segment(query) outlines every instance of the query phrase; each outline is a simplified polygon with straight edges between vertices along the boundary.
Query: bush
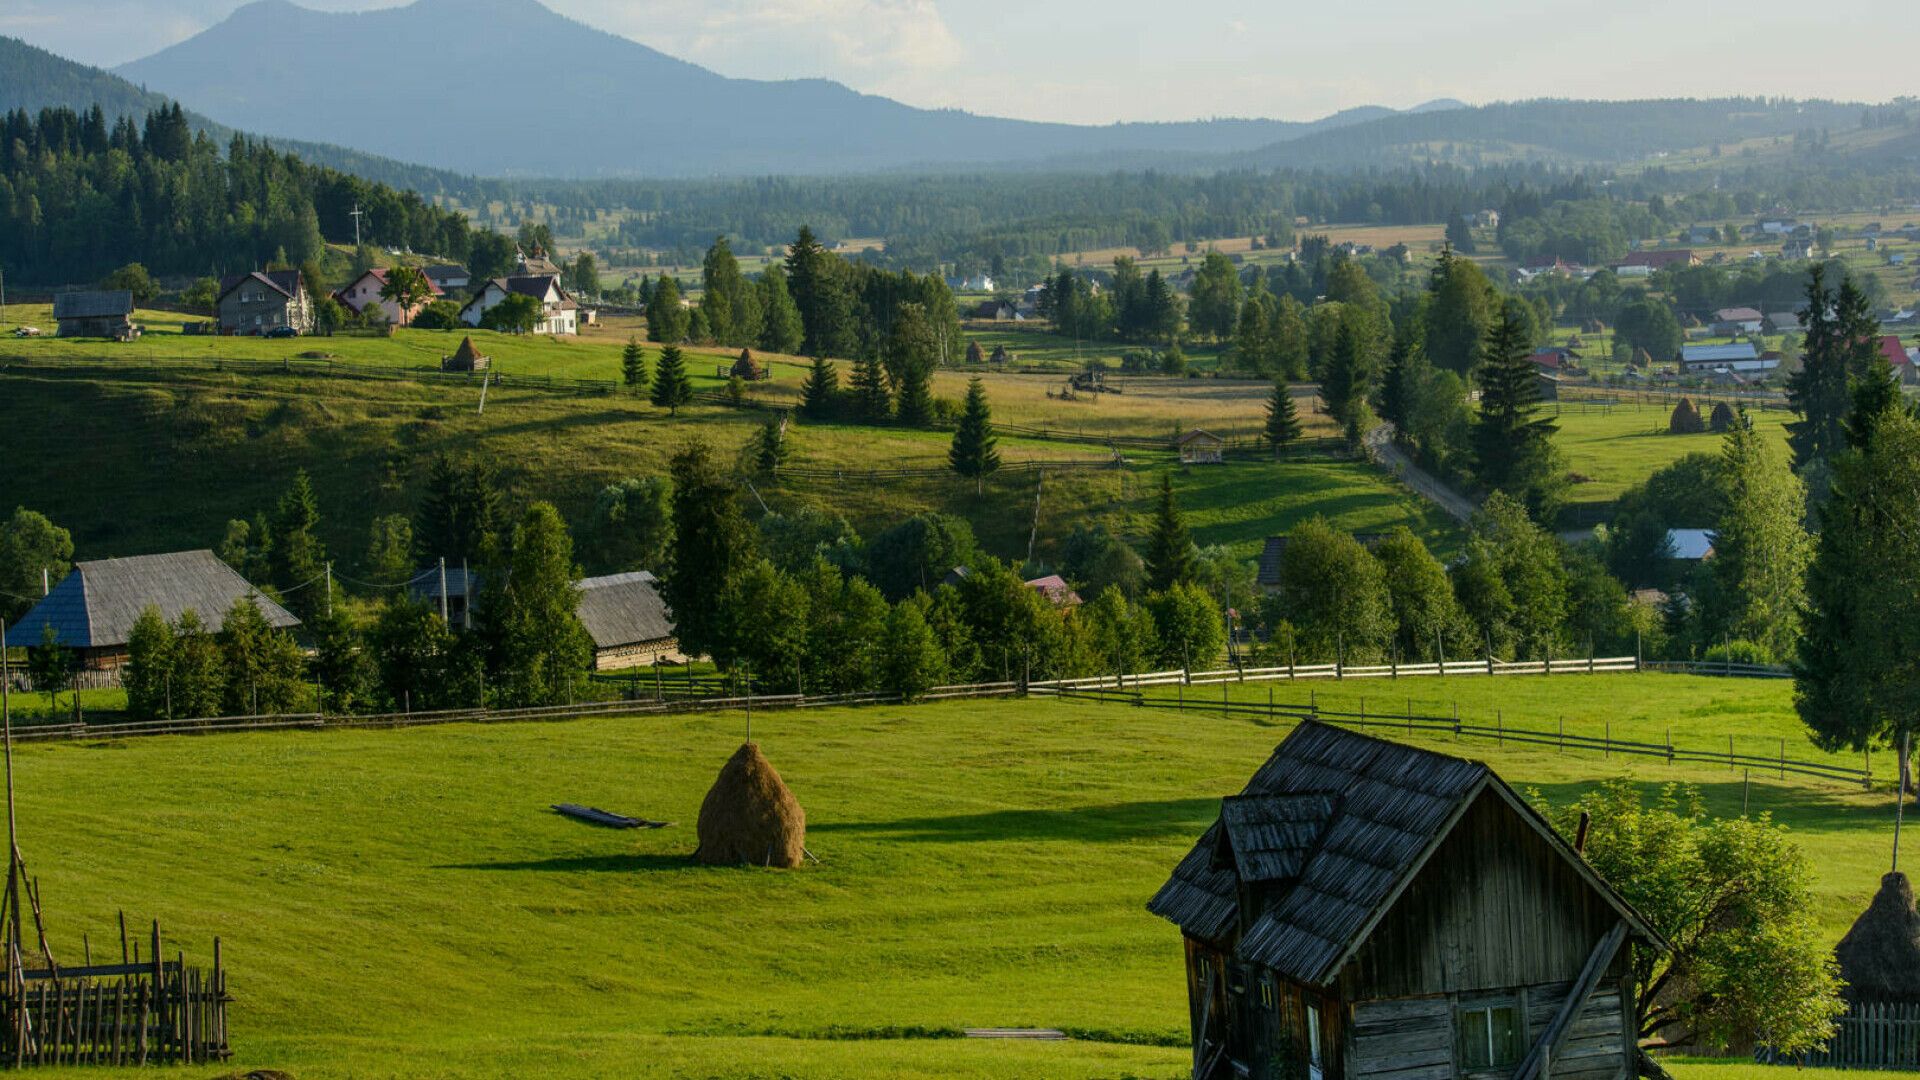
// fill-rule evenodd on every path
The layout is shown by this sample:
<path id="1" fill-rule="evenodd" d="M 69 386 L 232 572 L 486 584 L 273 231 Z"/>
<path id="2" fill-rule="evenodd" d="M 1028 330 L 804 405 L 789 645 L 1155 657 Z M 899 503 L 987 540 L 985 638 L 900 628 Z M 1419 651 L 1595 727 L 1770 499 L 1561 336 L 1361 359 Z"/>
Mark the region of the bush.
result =
<path id="1" fill-rule="evenodd" d="M 1702 658 L 1703 662 L 1761 665 L 1770 665 L 1776 663 L 1776 658 L 1762 645 L 1745 639 L 1733 639 L 1708 648 Z"/>
<path id="2" fill-rule="evenodd" d="M 456 330 L 461 324 L 459 316 L 459 306 L 449 300 L 437 300 L 426 305 L 414 317 L 411 324 L 414 329 L 427 330 Z"/>

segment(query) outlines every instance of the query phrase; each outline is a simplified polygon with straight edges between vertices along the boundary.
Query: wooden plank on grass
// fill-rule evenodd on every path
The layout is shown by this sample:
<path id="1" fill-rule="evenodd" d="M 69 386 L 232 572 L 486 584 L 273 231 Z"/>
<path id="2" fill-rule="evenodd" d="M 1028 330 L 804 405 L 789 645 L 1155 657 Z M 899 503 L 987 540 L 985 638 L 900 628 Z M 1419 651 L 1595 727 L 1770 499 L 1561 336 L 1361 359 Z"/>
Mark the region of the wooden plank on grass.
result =
<path id="1" fill-rule="evenodd" d="M 963 1031 L 967 1038 L 982 1039 L 1001 1039 L 1043 1041 L 1063 1041 L 1068 1038 L 1064 1032 L 1056 1029 L 1004 1028 L 968 1028 Z"/>

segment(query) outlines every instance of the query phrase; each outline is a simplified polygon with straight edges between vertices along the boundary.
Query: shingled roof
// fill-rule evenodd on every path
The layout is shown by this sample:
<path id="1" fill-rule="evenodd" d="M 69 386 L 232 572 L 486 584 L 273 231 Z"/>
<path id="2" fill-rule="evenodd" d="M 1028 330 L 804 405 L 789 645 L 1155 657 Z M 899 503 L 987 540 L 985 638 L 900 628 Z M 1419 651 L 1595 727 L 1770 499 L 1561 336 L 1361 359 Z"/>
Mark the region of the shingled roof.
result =
<path id="1" fill-rule="evenodd" d="M 1244 880 L 1270 883 L 1276 897 L 1239 940 L 1238 955 L 1309 985 L 1327 985 L 1474 801 L 1489 790 L 1505 800 L 1553 844 L 1642 937 L 1658 942 L 1658 935 L 1529 807 L 1484 764 L 1379 740 L 1312 721 L 1297 727 L 1253 777 L 1239 797 L 1223 800 L 1222 815 L 1204 834 L 1148 905 L 1149 910 L 1178 924 L 1190 936 L 1215 942 L 1228 938 L 1239 916 L 1237 883 Z"/>
<path id="2" fill-rule="evenodd" d="M 271 626 L 288 629 L 300 621 L 271 600 L 209 550 L 201 550 L 81 562 L 8 632 L 11 640 L 25 644 L 39 644 L 46 625 L 53 625 L 60 645 L 72 648 L 114 648 L 126 645 L 133 624 L 148 606 L 156 607 L 164 619 L 175 621 L 187 610 L 194 610 L 203 622 L 216 628 L 236 601 L 251 595 Z"/>
<path id="3" fill-rule="evenodd" d="M 655 576 L 647 570 L 583 579 L 577 584 L 581 594 L 576 614 L 598 648 L 603 649 L 673 638 L 674 624 L 657 589 Z"/>
<path id="4" fill-rule="evenodd" d="M 54 319 L 73 319 L 98 318 L 130 315 L 134 309 L 134 300 L 130 290 L 98 290 L 56 293 L 54 305 Z"/>

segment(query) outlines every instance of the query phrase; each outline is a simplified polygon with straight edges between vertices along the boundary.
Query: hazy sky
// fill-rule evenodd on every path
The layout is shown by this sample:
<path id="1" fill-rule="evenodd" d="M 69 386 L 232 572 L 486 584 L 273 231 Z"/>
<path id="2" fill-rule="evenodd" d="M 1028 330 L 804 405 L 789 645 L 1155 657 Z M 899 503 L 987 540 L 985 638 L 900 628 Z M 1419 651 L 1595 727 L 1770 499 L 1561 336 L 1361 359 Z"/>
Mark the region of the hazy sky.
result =
<path id="1" fill-rule="evenodd" d="M 1435 4 L 1427 0 L 1301 3 L 1292 0 L 838 0 L 545 0 L 554 10 L 734 76 L 824 76 L 914 104 L 1026 118 L 1083 122 L 1249 116 L 1306 119 L 1363 103 L 1404 107 L 1442 96 L 1480 102 L 1538 97 L 1626 97 L 1758 95 L 1880 100 L 1920 91 L 1920 72 L 1889 29 L 1914 25 L 1912 0 L 1839 0 L 1813 9 L 1783 0 L 1746 0 L 1740 5 L 1646 0 L 1480 0 L 1467 4 Z M 239 6 L 237 0 L 0 0 L 0 32 L 106 67 L 136 58 L 206 27 Z M 385 6 L 377 0 L 301 0 L 307 7 L 338 10 Z"/>

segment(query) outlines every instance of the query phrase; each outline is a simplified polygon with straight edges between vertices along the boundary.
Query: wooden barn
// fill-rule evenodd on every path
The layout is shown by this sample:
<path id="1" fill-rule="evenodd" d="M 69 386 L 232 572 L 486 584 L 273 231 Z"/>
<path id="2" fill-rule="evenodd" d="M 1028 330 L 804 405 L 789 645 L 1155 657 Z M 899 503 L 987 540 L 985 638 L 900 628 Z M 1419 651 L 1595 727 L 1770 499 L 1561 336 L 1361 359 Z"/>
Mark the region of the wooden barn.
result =
<path id="1" fill-rule="evenodd" d="M 655 576 L 646 570 L 585 579 L 577 583 L 581 594 L 577 614 L 595 645 L 595 670 L 613 670 L 635 667 L 663 660 L 677 662 L 684 660 L 678 651 L 674 623 L 658 590 Z"/>
<path id="2" fill-rule="evenodd" d="M 131 292 L 127 290 L 61 292 L 55 296 L 54 315 L 58 325 L 57 337 L 95 337 L 127 342 L 138 336 L 138 328 L 133 324 L 134 300 Z"/>
<path id="3" fill-rule="evenodd" d="M 1223 800 L 1220 815 L 1148 906 L 1184 932 L 1195 1078 L 1457 1080 L 1617 1080 L 1634 1075 L 1637 1047 L 1629 977 L 1630 943 L 1664 949 L 1662 940 L 1523 799 L 1485 765 L 1306 722 L 1285 740 L 1238 795 Z"/>
<path id="4" fill-rule="evenodd" d="M 1175 442 L 1182 464 L 1221 464 L 1224 460 L 1225 439 L 1202 429 L 1192 429 L 1178 437 Z"/>

